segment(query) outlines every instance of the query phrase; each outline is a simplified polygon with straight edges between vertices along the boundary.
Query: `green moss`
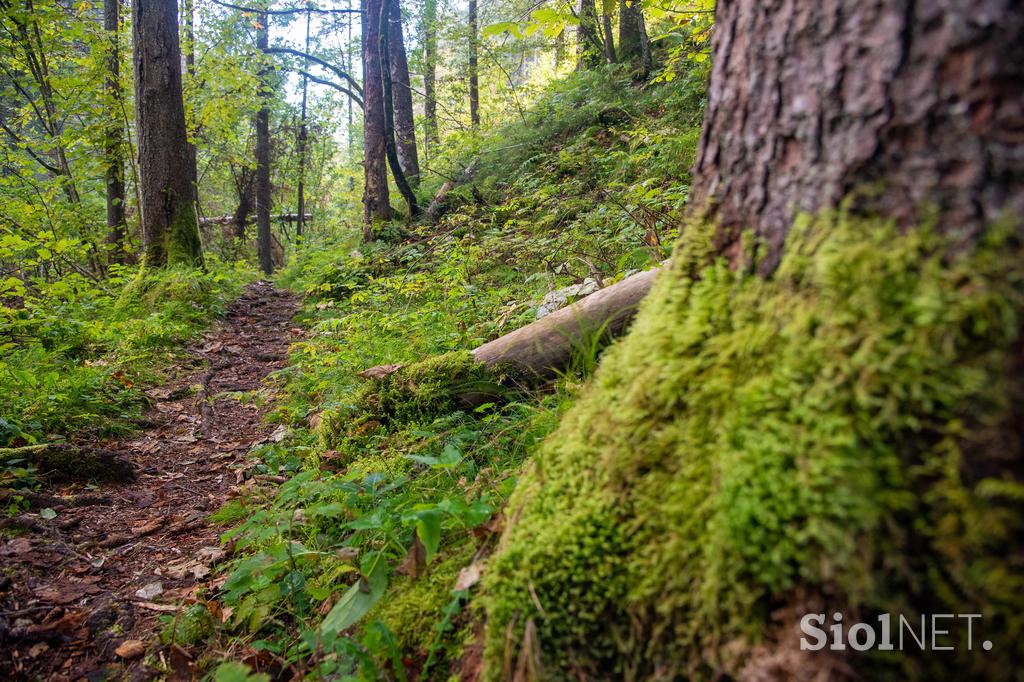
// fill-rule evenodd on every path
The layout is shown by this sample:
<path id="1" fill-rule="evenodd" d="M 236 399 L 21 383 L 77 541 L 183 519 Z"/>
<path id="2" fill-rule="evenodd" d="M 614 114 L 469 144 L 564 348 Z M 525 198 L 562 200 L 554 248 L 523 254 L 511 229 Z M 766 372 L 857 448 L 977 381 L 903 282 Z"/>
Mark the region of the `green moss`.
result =
<path id="1" fill-rule="evenodd" d="M 956 249 L 928 228 L 901 233 L 890 225 L 832 215 L 803 219 L 793 228 L 780 268 L 767 280 L 713 257 L 712 227 L 691 228 L 646 301 L 629 337 L 609 350 L 591 386 L 538 454 L 509 505 L 510 526 L 485 576 L 488 623 L 486 662 L 490 677 L 497 677 L 506 661 L 508 630 L 521 637 L 530 620 L 550 678 L 736 675 L 757 667 L 760 656 L 798 651 L 797 615 L 811 605 L 869 617 L 874 612 L 981 613 L 994 651 L 978 655 L 860 657 L 850 662 L 868 669 L 898 666 L 902 675 L 922 678 L 957 667 L 979 674 L 1001 670 L 1024 653 L 1024 578 L 1017 560 L 1024 523 L 1019 503 L 1021 490 L 998 434 L 1010 432 L 1015 392 L 1020 393 L 1011 369 L 1024 311 L 1024 248 L 1009 230 L 994 228 L 974 250 Z"/>
<path id="2" fill-rule="evenodd" d="M 379 618 L 394 634 L 400 651 L 414 653 L 424 659 L 436 642 L 448 655 L 441 659 L 450 660 L 456 657 L 461 644 L 457 631 L 453 629 L 440 638 L 435 626 L 442 622 L 445 608 L 452 600 L 452 593 L 459 571 L 470 563 L 476 548 L 473 542 L 466 542 L 448 551 L 446 556 L 440 557 L 427 567 L 427 573 L 416 579 L 401 575 L 392 581 L 387 595 L 371 613 L 370 618 Z"/>
<path id="3" fill-rule="evenodd" d="M 393 423 L 404 424 L 420 422 L 465 407 L 461 396 L 477 393 L 497 395 L 504 392 L 493 372 L 474 360 L 470 351 L 456 351 L 429 358 L 403 367 L 392 373 L 377 379 L 370 379 L 357 390 L 350 405 L 335 411 L 327 411 L 322 415 L 318 433 L 323 449 L 344 451 L 353 437 L 363 440 L 369 435 L 386 432 L 386 427 Z"/>
<path id="4" fill-rule="evenodd" d="M 203 267 L 203 255 L 197 215 L 194 204 L 190 201 L 176 201 L 174 212 L 163 234 L 163 240 L 154 241 L 147 246 L 143 255 L 143 261 L 146 266 L 157 268 L 169 266 Z"/>
<path id="5" fill-rule="evenodd" d="M 192 604 L 175 616 L 170 618 L 161 632 L 160 637 L 162 643 L 167 644 L 173 643 L 186 647 L 195 646 L 209 639 L 214 632 L 214 621 L 212 616 L 205 606 L 201 604 Z"/>

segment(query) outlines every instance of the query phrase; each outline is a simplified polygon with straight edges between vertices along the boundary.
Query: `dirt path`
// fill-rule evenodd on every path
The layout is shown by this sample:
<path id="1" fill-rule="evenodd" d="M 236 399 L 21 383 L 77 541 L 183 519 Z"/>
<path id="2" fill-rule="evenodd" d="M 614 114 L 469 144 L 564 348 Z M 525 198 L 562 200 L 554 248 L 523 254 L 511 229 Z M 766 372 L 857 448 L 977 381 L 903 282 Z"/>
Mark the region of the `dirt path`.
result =
<path id="1" fill-rule="evenodd" d="M 42 530 L 0 543 L 0 679 L 89 680 L 149 677 L 143 662 L 143 649 L 184 673 L 189 661 L 172 660 L 181 653 L 159 647 L 160 615 L 175 612 L 175 604 L 189 600 L 223 554 L 218 545 L 219 530 L 205 519 L 245 484 L 245 454 L 252 445 L 268 440 L 273 429 L 262 422 L 265 401 L 243 401 L 229 394 L 251 392 L 266 386 L 266 375 L 286 365 L 287 346 L 300 332 L 289 324 L 298 304 L 291 295 L 263 281 L 253 285 L 230 307 L 224 323 L 192 351 L 166 387 L 149 391 L 155 402 L 147 415 L 148 427 L 135 437 L 104 445 L 135 463 L 138 480 L 87 491 L 81 483 L 45 491 L 52 494 L 100 494 L 110 501 L 92 506 L 58 508 L 56 518 L 38 520 Z"/>

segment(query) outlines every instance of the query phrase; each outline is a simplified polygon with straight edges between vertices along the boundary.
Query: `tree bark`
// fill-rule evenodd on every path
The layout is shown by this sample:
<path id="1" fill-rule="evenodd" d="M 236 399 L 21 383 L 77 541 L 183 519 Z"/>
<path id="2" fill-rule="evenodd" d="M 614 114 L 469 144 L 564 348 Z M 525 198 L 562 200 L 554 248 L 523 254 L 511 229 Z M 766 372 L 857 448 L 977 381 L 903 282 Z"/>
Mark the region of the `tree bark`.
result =
<path id="1" fill-rule="evenodd" d="M 577 14 L 579 22 L 577 30 L 578 71 L 600 65 L 603 46 L 599 36 L 600 32 L 595 4 L 595 0 L 580 0 L 579 9 Z"/>
<path id="2" fill-rule="evenodd" d="M 389 19 L 391 3 L 396 0 L 383 0 L 380 19 L 380 39 L 379 43 L 383 92 L 385 135 L 385 147 L 388 160 L 397 186 L 401 194 L 407 203 L 410 217 L 416 217 L 420 212 L 416 198 L 406 178 L 399 159 L 395 137 L 395 118 L 393 104 L 393 94 L 389 46 Z"/>
<path id="3" fill-rule="evenodd" d="M 435 92 L 437 49 L 437 0 L 424 0 L 423 7 L 423 18 L 422 23 L 424 59 L 424 105 L 425 149 L 428 155 L 434 153 L 434 149 L 439 142 L 439 131 L 437 117 L 437 105 Z"/>
<path id="4" fill-rule="evenodd" d="M 611 13 L 607 11 L 602 13 L 602 28 L 603 50 L 606 63 L 611 64 L 616 63 L 616 54 L 611 19 Z"/>
<path id="5" fill-rule="evenodd" d="M 190 79 L 195 77 L 195 44 L 194 21 L 194 6 L 195 0 L 182 0 L 183 5 L 182 10 L 185 32 L 184 53 L 186 72 Z M 197 215 L 201 215 L 199 198 L 197 148 L 193 141 L 189 140 L 187 144 L 189 159 L 190 178 L 194 189 Z M 186 131 L 188 131 L 187 122 L 186 119 Z"/>
<path id="6" fill-rule="evenodd" d="M 133 0 L 133 34 L 136 107 L 144 263 L 152 267 L 180 264 L 195 266 L 203 262 L 189 161 L 181 81 L 181 58 L 178 33 L 176 0 Z"/>
<path id="7" fill-rule="evenodd" d="M 373 226 L 375 222 L 391 220 L 392 216 L 387 178 L 385 128 L 385 109 L 384 105 L 382 71 L 380 56 L 380 11 L 384 0 L 360 0 L 363 12 L 362 31 L 362 41 L 364 84 L 364 197 L 364 241 L 373 240 Z"/>
<path id="8" fill-rule="evenodd" d="M 984 9 L 948 0 L 925 3 L 865 2 L 854 0 L 784 3 L 778 11 L 765 12 L 755 0 L 718 3 L 713 44 L 713 70 L 691 201 L 720 223 L 723 250 L 738 254 L 741 231 L 751 227 L 763 242 L 765 273 L 775 268 L 795 211 L 817 211 L 849 198 L 855 210 L 890 216 L 906 226 L 933 217 L 940 230 L 970 239 L 1007 210 L 1024 216 L 1024 153 L 1020 131 L 1024 129 L 1024 11 L 996 1 Z"/>
<path id="9" fill-rule="evenodd" d="M 300 241 L 304 230 L 305 202 L 305 183 L 306 149 L 308 133 L 307 122 L 308 79 L 304 74 L 303 78 L 300 125 L 297 140 L 298 171 L 297 194 L 297 212 L 298 220 L 296 224 L 296 234 Z M 306 14 L 305 53 L 310 51 L 310 35 L 311 13 L 307 8 Z M 305 68 L 308 70 L 308 60 Z"/>
<path id="10" fill-rule="evenodd" d="M 420 173 L 416 140 L 413 103 L 409 69 L 403 34 L 400 0 L 388 0 L 388 46 L 394 117 L 394 127 L 398 162 L 410 186 L 414 188 L 418 186 Z"/>
<path id="11" fill-rule="evenodd" d="M 473 128 L 478 128 L 480 124 L 480 112 L 478 52 L 478 7 L 477 0 L 468 0 L 468 36 L 469 54 L 468 58 L 469 80 L 469 99 L 471 124 Z"/>
<path id="12" fill-rule="evenodd" d="M 643 21 L 643 16 L 638 0 L 619 0 L 619 55 L 623 62 L 641 58 L 641 35 L 640 31 Z"/>
<path id="13" fill-rule="evenodd" d="M 259 91 L 261 105 L 256 118 L 256 182 L 255 186 L 257 226 L 257 246 L 260 268 L 264 274 L 272 274 L 274 268 L 271 233 L 271 211 L 272 191 L 270 175 L 270 149 L 269 118 L 270 112 L 269 99 L 271 95 L 268 81 L 268 69 L 264 67 L 260 70 Z M 269 16 L 265 11 L 259 14 L 259 26 L 257 30 L 257 47 L 264 59 L 269 43 Z"/>
<path id="14" fill-rule="evenodd" d="M 118 44 L 120 0 L 104 0 L 104 26 L 109 42 L 106 64 L 105 94 L 108 110 L 105 132 L 105 164 L 107 244 L 112 248 L 111 261 L 122 263 L 127 261 L 126 239 L 123 128 L 122 119 L 119 111 L 122 98 Z"/>

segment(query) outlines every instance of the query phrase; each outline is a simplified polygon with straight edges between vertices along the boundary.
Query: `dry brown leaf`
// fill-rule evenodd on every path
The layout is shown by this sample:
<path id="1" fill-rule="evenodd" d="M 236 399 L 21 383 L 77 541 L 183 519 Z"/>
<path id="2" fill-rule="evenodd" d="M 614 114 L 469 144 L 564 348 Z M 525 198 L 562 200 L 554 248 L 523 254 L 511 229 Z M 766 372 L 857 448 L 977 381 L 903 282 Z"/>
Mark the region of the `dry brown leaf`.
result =
<path id="1" fill-rule="evenodd" d="M 394 363 L 392 364 L 379 365 L 360 372 L 357 375 L 363 378 L 370 379 L 379 379 L 387 376 L 401 369 L 405 365 L 402 363 Z"/>
<path id="2" fill-rule="evenodd" d="M 142 641 L 134 639 L 128 639 L 115 649 L 115 654 L 123 659 L 133 659 L 143 655 L 145 652 L 145 647 Z"/>
<path id="3" fill-rule="evenodd" d="M 471 588 L 479 582 L 483 571 L 483 563 L 479 561 L 474 561 L 468 566 L 461 569 L 457 577 L 454 590 L 463 590 Z"/>
<path id="4" fill-rule="evenodd" d="M 409 550 L 405 559 L 397 569 L 398 573 L 407 575 L 415 580 L 424 572 L 426 565 L 426 550 L 417 533 L 413 539 L 413 543 Z"/>

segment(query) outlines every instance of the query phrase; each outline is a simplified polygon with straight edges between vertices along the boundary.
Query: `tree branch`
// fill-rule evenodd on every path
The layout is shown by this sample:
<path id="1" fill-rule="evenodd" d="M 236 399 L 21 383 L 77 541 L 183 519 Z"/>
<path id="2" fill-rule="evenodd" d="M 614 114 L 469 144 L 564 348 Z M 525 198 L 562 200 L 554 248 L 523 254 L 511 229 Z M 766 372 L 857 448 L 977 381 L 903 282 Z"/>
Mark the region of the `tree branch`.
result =
<path id="1" fill-rule="evenodd" d="M 210 0 L 215 4 L 222 7 L 248 13 L 274 15 L 282 15 L 307 12 L 318 14 L 361 14 L 361 10 L 357 9 L 325 9 L 301 7 L 274 10 L 241 6 L 221 0 Z"/>
<path id="2" fill-rule="evenodd" d="M 334 65 L 322 59 L 315 56 L 296 49 L 284 47 L 271 47 L 264 50 L 268 54 L 288 54 L 306 59 L 323 67 L 333 72 L 341 78 L 349 83 L 355 91 L 361 98 L 363 95 L 363 89 L 360 84 L 356 81 L 346 72 Z"/>

